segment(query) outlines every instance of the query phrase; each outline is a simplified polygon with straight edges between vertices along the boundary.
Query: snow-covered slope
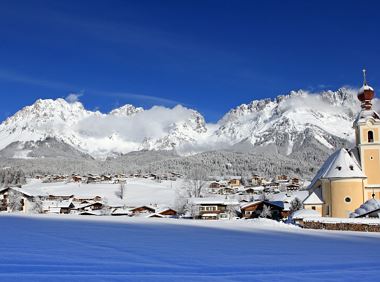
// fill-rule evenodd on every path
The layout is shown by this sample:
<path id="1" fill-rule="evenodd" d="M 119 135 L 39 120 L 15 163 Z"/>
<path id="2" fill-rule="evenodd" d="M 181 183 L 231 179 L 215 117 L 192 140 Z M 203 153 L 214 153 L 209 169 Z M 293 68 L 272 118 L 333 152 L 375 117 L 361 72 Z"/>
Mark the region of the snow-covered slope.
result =
<path id="1" fill-rule="evenodd" d="M 278 152 L 284 154 L 292 154 L 295 145 L 299 148 L 306 145 L 307 136 L 311 136 L 328 149 L 333 149 L 336 145 L 338 140 L 346 140 L 349 142 L 354 142 L 352 124 L 355 114 L 359 111 L 360 107 L 356 97 L 356 91 L 350 89 L 342 88 L 335 92 L 329 91 L 316 94 L 311 94 L 302 90 L 292 92 L 288 95 L 279 96 L 273 100 L 268 99 L 264 100 L 253 101 L 249 104 L 243 104 L 227 113 L 219 123 L 219 127 L 215 133 L 218 139 L 230 143 L 231 145 L 243 142 L 258 146 L 274 145 Z"/>
<path id="2" fill-rule="evenodd" d="M 360 108 L 356 96 L 357 90 L 342 88 L 335 92 L 329 91 L 316 94 L 311 94 L 305 91 L 294 91 L 287 95 L 279 96 L 275 99 L 255 100 L 248 104 L 243 104 L 230 111 L 216 124 L 207 124 L 201 114 L 194 110 L 179 106 L 173 108 L 155 107 L 145 110 L 128 104 L 107 114 L 86 110 L 80 102 L 70 103 L 63 99 L 51 100 L 37 100 L 33 105 L 25 107 L 3 122 L 0 126 L 0 150 L 7 148 L 6 157 L 28 158 L 33 142 L 42 142 L 49 137 L 69 145 L 74 149 L 92 156 L 103 158 L 139 150 L 176 150 L 182 154 L 194 153 L 220 149 L 255 150 L 271 146 L 271 151 L 286 155 L 319 147 L 323 150 L 330 150 L 344 143 L 353 141 L 352 121 Z M 17 149 L 12 156 L 12 147 Z"/>

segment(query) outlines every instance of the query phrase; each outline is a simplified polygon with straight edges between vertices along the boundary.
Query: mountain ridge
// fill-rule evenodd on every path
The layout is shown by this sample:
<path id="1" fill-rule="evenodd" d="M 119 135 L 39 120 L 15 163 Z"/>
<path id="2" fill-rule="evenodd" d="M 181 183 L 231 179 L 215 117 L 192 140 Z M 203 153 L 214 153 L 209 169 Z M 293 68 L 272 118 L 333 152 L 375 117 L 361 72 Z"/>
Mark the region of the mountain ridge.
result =
<path id="1" fill-rule="evenodd" d="M 329 90 L 318 93 L 312 93 L 303 90 L 293 91 L 285 95 L 280 95 L 273 99 L 254 100 L 247 104 L 242 104 L 230 110 L 215 124 L 208 124 L 198 111 L 178 105 L 172 108 L 155 106 L 150 109 L 145 109 L 128 104 L 107 113 L 86 110 L 81 102 L 70 103 L 63 99 L 38 99 L 34 104 L 24 107 L 0 124 L 0 150 L 6 150 L 7 158 L 28 158 L 28 152 L 20 153 L 23 147 L 30 147 L 32 142 L 39 143 L 50 138 L 69 145 L 75 150 L 91 157 L 102 159 L 142 150 L 174 150 L 181 155 L 189 155 L 216 150 L 227 150 L 248 152 L 265 151 L 267 147 L 274 149 L 278 154 L 291 155 L 296 147 L 298 151 L 310 151 L 310 146 L 320 146 L 326 153 L 341 145 L 353 143 L 352 121 L 361 108 L 356 98 L 357 89 L 341 88 L 336 91 Z M 10 148 L 11 143 L 19 152 L 13 156 Z M 379 104 L 376 99 L 375 107 Z"/>

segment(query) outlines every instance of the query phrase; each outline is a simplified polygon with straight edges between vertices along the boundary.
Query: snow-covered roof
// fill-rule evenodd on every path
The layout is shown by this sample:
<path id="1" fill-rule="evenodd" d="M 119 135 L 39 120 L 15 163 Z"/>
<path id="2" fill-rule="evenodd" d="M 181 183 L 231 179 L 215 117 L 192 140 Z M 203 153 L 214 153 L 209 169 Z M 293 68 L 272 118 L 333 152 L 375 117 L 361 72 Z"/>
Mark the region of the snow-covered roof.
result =
<path id="1" fill-rule="evenodd" d="M 322 192 L 320 188 L 316 188 L 303 202 L 303 204 L 307 204 L 308 205 L 312 204 L 319 205 L 317 204 L 322 204 L 324 203 L 322 199 Z"/>
<path id="2" fill-rule="evenodd" d="M 301 219 L 313 217 L 320 217 L 320 215 L 317 211 L 310 209 L 302 209 L 297 211 L 296 211 L 292 214 L 291 218 L 294 219 Z"/>
<path id="3" fill-rule="evenodd" d="M 239 207 L 242 209 L 244 209 L 252 205 L 255 205 L 260 203 L 264 201 L 255 201 L 253 202 L 249 202 L 244 204 Z"/>
<path id="4" fill-rule="evenodd" d="M 194 198 L 190 199 L 191 204 L 200 205 L 205 204 L 203 205 L 211 204 L 230 205 L 239 205 L 239 204 L 238 200 L 234 199 L 229 199 L 213 197 L 214 198 Z"/>
<path id="5" fill-rule="evenodd" d="M 380 115 L 374 110 L 372 109 L 368 110 L 364 109 L 360 111 L 356 117 L 354 123 L 354 125 L 360 122 L 365 122 L 370 118 L 372 118 L 376 120 L 380 120 Z"/>
<path id="6" fill-rule="evenodd" d="M 120 208 L 116 208 L 112 213 L 112 215 L 130 215 L 133 213 L 129 210 L 131 209 Z"/>
<path id="7" fill-rule="evenodd" d="M 282 192 L 275 194 L 271 196 L 271 200 L 276 201 L 290 202 L 294 199 L 297 198 L 302 201 L 307 197 L 309 196 L 309 192 L 304 190 L 298 190 L 300 191 L 288 192 Z"/>
<path id="8" fill-rule="evenodd" d="M 350 215 L 351 218 L 358 217 L 368 214 L 372 212 L 380 209 L 380 201 L 372 198 L 373 199 L 368 200 L 364 203 L 357 209 L 352 213 Z"/>
<path id="9" fill-rule="evenodd" d="M 314 184 L 320 179 L 345 178 L 366 178 L 355 158 L 345 149 L 341 148 L 335 152 L 327 159 L 318 172 L 312 181 L 309 187 L 313 187 Z"/>

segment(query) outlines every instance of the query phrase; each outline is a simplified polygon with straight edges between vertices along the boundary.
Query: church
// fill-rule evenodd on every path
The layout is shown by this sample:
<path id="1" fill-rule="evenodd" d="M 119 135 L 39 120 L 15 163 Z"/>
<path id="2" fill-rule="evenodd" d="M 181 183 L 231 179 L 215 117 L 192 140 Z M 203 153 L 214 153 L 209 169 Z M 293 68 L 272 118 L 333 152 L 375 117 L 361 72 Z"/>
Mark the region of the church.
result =
<path id="1" fill-rule="evenodd" d="M 354 121 L 353 126 L 355 132 L 356 146 L 351 149 L 342 148 L 333 153 L 326 161 L 319 170 L 309 186 L 310 195 L 304 200 L 304 208 L 316 210 L 322 217 L 335 217 L 344 218 L 349 217 L 351 213 L 361 206 L 365 202 L 371 199 L 380 199 L 380 116 L 372 107 L 372 101 L 375 95 L 374 89 L 366 83 L 365 70 L 364 73 L 364 82 L 358 93 L 358 98 L 361 103 L 361 110 Z"/>

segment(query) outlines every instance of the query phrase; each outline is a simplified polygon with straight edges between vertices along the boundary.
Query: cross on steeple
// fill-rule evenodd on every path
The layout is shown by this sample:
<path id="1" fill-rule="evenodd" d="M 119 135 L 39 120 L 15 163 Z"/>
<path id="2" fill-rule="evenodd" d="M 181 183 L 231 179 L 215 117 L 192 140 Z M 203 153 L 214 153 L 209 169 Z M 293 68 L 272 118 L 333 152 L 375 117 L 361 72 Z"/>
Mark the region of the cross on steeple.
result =
<path id="1" fill-rule="evenodd" d="M 367 85 L 366 73 L 366 69 L 363 69 L 363 85 Z"/>

